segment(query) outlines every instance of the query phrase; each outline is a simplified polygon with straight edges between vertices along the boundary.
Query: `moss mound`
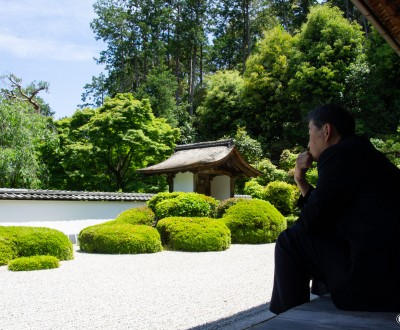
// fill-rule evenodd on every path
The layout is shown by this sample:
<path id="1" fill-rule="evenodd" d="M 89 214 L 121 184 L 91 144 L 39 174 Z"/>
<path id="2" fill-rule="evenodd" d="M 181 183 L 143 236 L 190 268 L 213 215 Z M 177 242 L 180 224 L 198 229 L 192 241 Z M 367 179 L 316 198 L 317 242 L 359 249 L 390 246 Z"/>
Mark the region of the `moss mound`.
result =
<path id="1" fill-rule="evenodd" d="M 48 255 L 53 256 L 61 260 L 69 260 L 73 259 L 73 248 L 72 244 L 66 235 L 59 231 L 54 229 L 39 227 L 31 227 L 17 226 L 1 227 L 0 225 L 0 265 L 6 265 L 9 261 L 18 257 L 26 257 L 38 255 Z"/>
<path id="2" fill-rule="evenodd" d="M 93 253 L 120 254 L 154 253 L 162 250 L 161 240 L 158 231 L 153 227 L 142 225 L 135 225 L 124 223 L 117 223 L 113 222 L 105 225 L 101 224 L 84 228 L 80 233 L 78 238 L 79 240 L 81 250 L 86 252 Z"/>
<path id="3" fill-rule="evenodd" d="M 277 238 L 280 232 L 286 228 L 286 219 L 273 205 L 266 201 L 256 199 L 240 201 L 228 209 L 226 211 L 222 219 L 231 231 L 232 243 L 243 244 L 257 244 L 274 242 Z"/>
<path id="4" fill-rule="evenodd" d="M 38 270 L 58 268 L 59 266 L 59 261 L 55 256 L 43 255 L 45 256 L 40 256 L 22 257 L 11 260 L 8 264 L 8 269 L 11 271 L 27 271 Z"/>
<path id="5" fill-rule="evenodd" d="M 128 209 L 120 213 L 115 220 L 118 223 L 127 223 L 135 225 L 145 225 L 152 226 L 155 220 L 155 215 L 153 211 L 147 206 L 143 206 L 141 207 L 140 207 Z"/>
<path id="6" fill-rule="evenodd" d="M 157 229 L 160 233 L 163 245 L 173 250 L 202 252 L 207 251 L 221 251 L 229 248 L 231 241 L 230 231 L 223 221 L 205 217 L 169 217 L 159 221 L 157 225 Z"/>

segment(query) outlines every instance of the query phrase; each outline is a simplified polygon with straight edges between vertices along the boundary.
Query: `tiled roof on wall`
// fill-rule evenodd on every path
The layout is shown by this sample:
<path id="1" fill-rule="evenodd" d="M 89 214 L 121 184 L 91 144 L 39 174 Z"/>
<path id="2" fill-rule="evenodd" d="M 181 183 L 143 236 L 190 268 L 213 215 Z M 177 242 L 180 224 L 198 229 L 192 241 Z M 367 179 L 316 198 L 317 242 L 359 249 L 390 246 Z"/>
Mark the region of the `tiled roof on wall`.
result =
<path id="1" fill-rule="evenodd" d="M 0 200 L 64 200 L 87 201 L 130 201 L 128 202 L 137 201 L 148 201 L 155 194 L 135 193 L 126 193 L 104 192 L 69 191 L 55 190 L 44 190 L 22 189 L 18 189 L 0 188 Z"/>

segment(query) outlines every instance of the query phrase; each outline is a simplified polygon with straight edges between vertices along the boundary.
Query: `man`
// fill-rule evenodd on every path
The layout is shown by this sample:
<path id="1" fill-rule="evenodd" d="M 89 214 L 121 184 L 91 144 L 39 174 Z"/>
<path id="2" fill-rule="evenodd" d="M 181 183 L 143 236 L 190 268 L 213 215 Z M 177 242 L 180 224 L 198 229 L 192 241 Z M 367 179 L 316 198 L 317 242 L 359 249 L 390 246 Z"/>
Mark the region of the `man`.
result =
<path id="1" fill-rule="evenodd" d="M 301 214 L 296 224 L 281 233 L 276 243 L 274 287 L 271 299 L 270 310 L 277 314 L 309 301 L 310 291 L 309 284 L 311 279 L 323 284 L 330 294 L 334 304 L 340 309 L 353 310 L 400 312 L 400 170 L 395 166 L 367 140 L 355 135 L 355 123 L 353 117 L 342 107 L 335 105 L 324 105 L 311 112 L 309 119 L 309 151 L 303 153 L 298 156 L 295 169 L 295 180 L 301 192 L 299 203 Z M 313 161 L 317 161 L 318 181 L 315 188 L 306 181 L 306 173 Z"/>

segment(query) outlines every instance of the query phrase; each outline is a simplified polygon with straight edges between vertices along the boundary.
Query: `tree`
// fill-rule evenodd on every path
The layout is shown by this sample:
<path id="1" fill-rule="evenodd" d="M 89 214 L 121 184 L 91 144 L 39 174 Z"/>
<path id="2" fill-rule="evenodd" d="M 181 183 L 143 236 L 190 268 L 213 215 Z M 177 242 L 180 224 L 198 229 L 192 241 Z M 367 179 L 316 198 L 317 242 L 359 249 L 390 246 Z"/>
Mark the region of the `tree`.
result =
<path id="1" fill-rule="evenodd" d="M 279 20 L 281 24 L 288 33 L 293 34 L 297 33 L 300 29 L 302 24 L 306 22 L 308 13 L 311 6 L 317 4 L 317 0 L 270 0 L 270 8 L 272 12 Z"/>
<path id="2" fill-rule="evenodd" d="M 47 169 L 40 154 L 43 147 L 52 145 L 54 147 L 57 142 L 56 134 L 51 128 L 49 124 L 49 119 L 36 113 L 36 111 L 26 101 L 12 98 L 8 99 L 0 96 L 0 186 L 8 188 L 43 188 L 47 182 Z"/>
<path id="3" fill-rule="evenodd" d="M 293 133 L 293 128 L 299 121 L 299 116 L 296 107 L 293 103 L 292 96 L 288 90 L 288 85 L 291 77 L 290 62 L 294 55 L 295 50 L 293 37 L 281 27 L 277 27 L 265 32 L 264 38 L 259 41 L 256 49 L 249 58 L 244 76 L 244 98 L 247 103 L 248 109 L 243 114 L 243 118 L 250 134 L 263 144 L 264 149 L 270 149 L 272 145 L 277 143 L 282 144 L 279 148 L 278 155 L 283 148 L 288 147 L 292 142 L 285 142 Z"/>
<path id="4" fill-rule="evenodd" d="M 175 100 L 175 94 L 177 87 L 176 79 L 168 69 L 162 67 L 152 69 L 146 78 L 146 81 L 139 87 L 137 92 L 134 94 L 136 99 L 149 99 L 151 104 L 152 110 L 155 116 L 167 119 L 168 123 L 175 127 L 178 125 L 177 110 L 176 111 L 177 106 Z"/>
<path id="5" fill-rule="evenodd" d="M 7 74 L 0 77 L 3 82 L 6 81 L 5 83 L 7 87 L 1 89 L 1 93 L 5 98 L 28 102 L 34 108 L 36 113 L 39 114 L 50 117 L 54 115 L 54 113 L 50 108 L 48 104 L 46 103 L 38 96 L 39 92 L 44 91 L 48 92 L 49 86 L 48 82 L 41 81 L 37 82 L 35 81 L 31 83 L 25 88 L 22 85 L 22 79 L 13 74 Z"/>
<path id="6" fill-rule="evenodd" d="M 359 101 L 358 108 L 356 115 L 359 123 L 358 130 L 365 135 L 369 137 L 382 137 L 385 135 L 398 134 L 397 130 L 400 124 L 400 91 L 398 87 L 400 84 L 400 57 L 396 53 L 378 33 L 375 29 L 370 33 L 366 49 L 366 53 L 368 64 L 368 70 L 361 90 L 358 97 Z"/>
<path id="7" fill-rule="evenodd" d="M 352 80 L 347 78 L 353 76 L 353 71 L 363 63 L 363 48 L 364 38 L 360 26 L 355 22 L 350 22 L 345 19 L 342 12 L 338 8 L 327 5 L 312 7 L 307 22 L 303 27 L 301 31 L 296 37 L 296 46 L 299 51 L 298 56 L 294 60 L 295 72 L 289 83 L 289 88 L 299 103 L 299 107 L 306 113 L 316 105 L 331 102 L 340 103 L 346 106 L 345 100 L 351 99 L 346 95 L 351 89 Z"/>
<path id="8" fill-rule="evenodd" d="M 67 186 L 72 189 L 87 188 L 91 190 L 116 191 L 130 191 L 135 185 L 135 170 L 161 161 L 171 154 L 179 135 L 179 131 L 170 127 L 164 119 L 156 118 L 153 114 L 148 100 L 136 101 L 130 93 L 117 94 L 115 98 L 107 98 L 102 107 L 94 110 L 88 109 L 80 110 L 73 116 L 72 120 L 64 120 L 58 123 L 60 132 L 66 132 L 63 143 L 64 150 L 62 164 L 67 175 Z"/>
<path id="9" fill-rule="evenodd" d="M 107 81 L 106 77 L 102 72 L 98 77 L 92 76 L 92 82 L 87 84 L 83 87 L 85 91 L 81 96 L 81 100 L 86 103 L 79 106 L 80 108 L 93 107 L 97 108 L 103 105 L 105 97 L 107 96 Z"/>
<path id="10" fill-rule="evenodd" d="M 219 71 L 213 75 L 208 76 L 206 79 L 207 92 L 203 103 L 198 108 L 196 113 L 197 117 L 196 120 L 198 131 L 202 139 L 207 140 L 213 140 L 218 139 L 225 135 L 230 136 L 234 135 L 238 126 L 245 126 L 241 119 L 243 111 L 242 100 L 244 85 L 243 79 L 238 71 L 226 71 Z"/>

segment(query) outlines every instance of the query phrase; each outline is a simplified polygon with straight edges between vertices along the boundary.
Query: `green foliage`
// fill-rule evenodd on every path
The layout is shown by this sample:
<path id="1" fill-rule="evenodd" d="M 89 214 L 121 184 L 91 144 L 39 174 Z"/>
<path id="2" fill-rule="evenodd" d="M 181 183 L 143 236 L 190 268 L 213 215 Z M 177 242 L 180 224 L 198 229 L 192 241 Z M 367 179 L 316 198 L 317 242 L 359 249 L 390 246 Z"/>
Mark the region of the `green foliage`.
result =
<path id="1" fill-rule="evenodd" d="M 177 193 L 162 193 L 155 196 L 148 203 L 149 207 L 153 209 L 157 219 L 174 216 L 197 217 L 214 217 L 216 208 L 218 204 L 218 201 L 211 197 L 196 193 L 190 193 L 181 192 Z"/>
<path id="2" fill-rule="evenodd" d="M 175 93 L 178 86 L 176 79 L 171 72 L 165 68 L 158 68 L 156 67 L 147 75 L 146 80 L 139 88 L 135 95 L 136 99 L 149 99 L 155 116 L 165 118 L 172 127 L 177 127 L 178 121 L 176 108 Z"/>
<path id="3" fill-rule="evenodd" d="M 306 173 L 306 178 L 309 183 L 314 186 L 316 186 L 318 178 L 318 171 L 316 167 L 313 167 L 309 169 L 308 170 Z"/>
<path id="4" fill-rule="evenodd" d="M 206 78 L 207 92 L 203 104 L 197 108 L 196 117 L 197 128 L 202 133 L 200 137 L 204 140 L 215 140 L 225 136 L 233 136 L 239 126 L 243 126 L 243 121 L 241 120 L 243 109 L 242 97 L 243 97 L 244 82 L 238 71 L 219 71 Z"/>
<path id="5" fill-rule="evenodd" d="M 251 138 L 244 127 L 238 127 L 235 135 L 233 138 L 234 143 L 240 153 L 248 163 L 253 164 L 260 160 L 262 156 L 263 152 L 261 147 L 261 143 L 256 140 Z"/>
<path id="6" fill-rule="evenodd" d="M 129 223 L 135 225 L 146 225 L 150 226 L 154 223 L 155 217 L 155 215 L 153 211 L 147 206 L 143 206 L 141 207 L 137 207 L 129 209 L 126 210 L 120 213 L 115 220 L 116 222 L 125 223 Z"/>
<path id="7" fill-rule="evenodd" d="M 179 196 L 180 194 L 180 192 L 171 192 L 173 193 L 167 192 L 162 192 L 155 195 L 148 201 L 147 202 L 148 207 L 155 213 L 157 204 L 167 199 L 175 198 Z"/>
<path id="8" fill-rule="evenodd" d="M 298 153 L 292 153 L 290 150 L 286 149 L 284 150 L 283 150 L 280 156 L 279 163 L 279 167 L 284 170 L 288 172 L 291 170 L 295 168 L 296 162 L 297 156 L 298 158 Z"/>
<path id="9" fill-rule="evenodd" d="M 354 95 L 352 76 L 355 69 L 365 61 L 363 50 L 364 37 L 361 28 L 356 22 L 349 22 L 338 8 L 327 5 L 312 7 L 306 24 L 302 27 L 301 31 L 296 37 L 296 47 L 299 51 L 293 62 L 294 73 L 289 81 L 289 88 L 299 103 L 304 114 L 316 105 L 330 102 L 341 103 L 351 109 L 351 104 L 346 104 L 346 100 L 352 99 L 346 95 L 350 92 Z"/>
<path id="10" fill-rule="evenodd" d="M 56 135 L 50 127 L 48 118 L 34 112 L 34 110 L 27 102 L 16 100 L 11 100 L 5 99 L 0 96 L 0 174 L 0 186 L 8 188 L 40 188 L 47 183 L 47 169 L 42 160 L 41 154 L 41 150 L 46 147 L 53 148 L 56 144 Z"/>
<path id="11" fill-rule="evenodd" d="M 131 94 L 127 94 L 118 94 L 113 98 L 107 98 L 102 107 L 95 110 L 87 109 L 77 111 L 72 118 L 58 121 L 59 131 L 62 136 L 62 156 L 60 161 L 65 174 L 65 188 L 75 190 L 129 191 L 134 187 L 136 179 L 135 170 L 165 160 L 172 152 L 180 132 L 167 124 L 165 119 L 154 117 L 148 100 L 135 100 Z"/>
<path id="12" fill-rule="evenodd" d="M 281 169 L 278 169 L 277 166 L 272 163 L 269 159 L 263 159 L 255 165 L 255 168 L 262 172 L 263 174 L 255 179 L 260 185 L 266 186 L 269 182 L 278 181 L 288 182 L 289 183 L 293 182 L 293 178 L 285 171 Z"/>
<path id="13" fill-rule="evenodd" d="M 47 255 L 35 255 L 37 256 L 23 257 L 18 258 L 11 260 L 8 264 L 8 269 L 11 271 L 27 271 L 47 269 L 53 269 L 59 267 L 59 261 L 56 257 Z"/>
<path id="14" fill-rule="evenodd" d="M 159 221 L 157 225 L 157 229 L 160 233 L 163 244 L 169 248 L 174 250 L 204 252 L 205 251 L 220 251 L 229 248 L 231 241 L 230 232 L 227 226 L 220 220 L 204 217 L 168 217 Z"/>
<path id="15" fill-rule="evenodd" d="M 85 228 L 80 232 L 78 238 L 81 250 L 86 252 L 93 253 L 118 254 L 128 254 L 151 253 L 162 251 L 160 236 L 157 230 L 152 227 L 144 225 L 134 225 L 127 223 L 118 223 L 114 221 L 109 223 L 96 225 Z"/>
<path id="16" fill-rule="evenodd" d="M 285 182 L 276 181 L 268 183 L 265 189 L 264 195 L 264 199 L 268 201 L 278 209 L 282 214 L 286 216 L 292 214 L 294 210 L 296 202 L 299 196 L 299 191 L 296 186 L 287 183 Z"/>
<path id="17" fill-rule="evenodd" d="M 247 195 L 249 195 L 253 198 L 262 199 L 264 199 L 264 190 L 265 190 L 263 186 L 259 184 L 257 180 L 255 179 L 251 179 L 245 183 L 244 189 L 244 193 Z"/>
<path id="18" fill-rule="evenodd" d="M 229 198 L 220 202 L 217 207 L 216 210 L 216 218 L 221 218 L 224 214 L 228 208 L 234 205 L 238 202 L 242 200 L 246 200 L 244 198 L 240 198 L 232 197 L 234 198 Z"/>
<path id="19" fill-rule="evenodd" d="M 11 232 L 8 227 L 6 227 L 0 226 L 0 266 L 2 265 L 6 265 L 10 260 L 14 259 L 18 256 L 14 238 Z"/>
<path id="20" fill-rule="evenodd" d="M 286 139 L 293 135 L 294 128 L 300 120 L 297 108 L 292 101 L 292 96 L 289 91 L 288 84 L 291 76 L 290 65 L 290 61 L 294 53 L 294 40 L 292 36 L 281 28 L 277 27 L 265 32 L 263 38 L 258 41 L 256 48 L 246 62 L 246 70 L 244 74 L 245 83 L 244 90 L 244 100 L 247 104 L 248 110 L 242 115 L 249 133 L 262 143 L 265 149 L 266 146 L 270 147 L 272 143 L 277 143 L 284 144 Z"/>
<path id="21" fill-rule="evenodd" d="M 73 259 L 73 249 L 72 244 L 66 235 L 59 231 L 54 229 L 39 227 L 30 227 L 16 226 L 4 227 L 0 226 L 0 265 L 8 264 L 6 263 L 18 257 L 26 257 L 38 255 L 48 255 L 53 256 L 61 260 L 69 260 Z"/>
<path id="22" fill-rule="evenodd" d="M 272 205 L 266 201 L 255 199 L 238 202 L 227 210 L 222 219 L 227 225 L 231 232 L 232 243 L 245 244 L 257 244 L 274 242 L 281 231 L 283 231 L 286 227 L 286 220 L 280 212 Z"/>
<path id="23" fill-rule="evenodd" d="M 49 255 L 57 257 L 60 260 L 69 260 L 73 259 L 73 250 L 72 243 L 65 234 L 57 230 L 43 227 L 22 227 L 15 227 L 14 235 L 16 242 L 16 246 L 19 256 Z"/>
<path id="24" fill-rule="evenodd" d="M 398 167 L 400 168 L 400 141 L 399 137 L 395 137 L 392 139 L 385 140 L 377 139 L 371 139 L 371 142 L 374 146 L 376 148 L 383 153 L 384 153 L 389 160 Z"/>
<path id="25" fill-rule="evenodd" d="M 374 29 L 368 36 L 366 53 L 368 64 L 368 73 L 364 82 L 363 91 L 365 92 L 359 94 L 357 98 L 358 103 L 354 103 L 357 108 L 356 118 L 358 122 L 357 130 L 366 136 L 371 137 L 381 137 L 387 135 L 398 134 L 397 130 L 400 123 L 400 91 L 398 87 L 400 84 L 400 58 L 383 37 Z"/>

